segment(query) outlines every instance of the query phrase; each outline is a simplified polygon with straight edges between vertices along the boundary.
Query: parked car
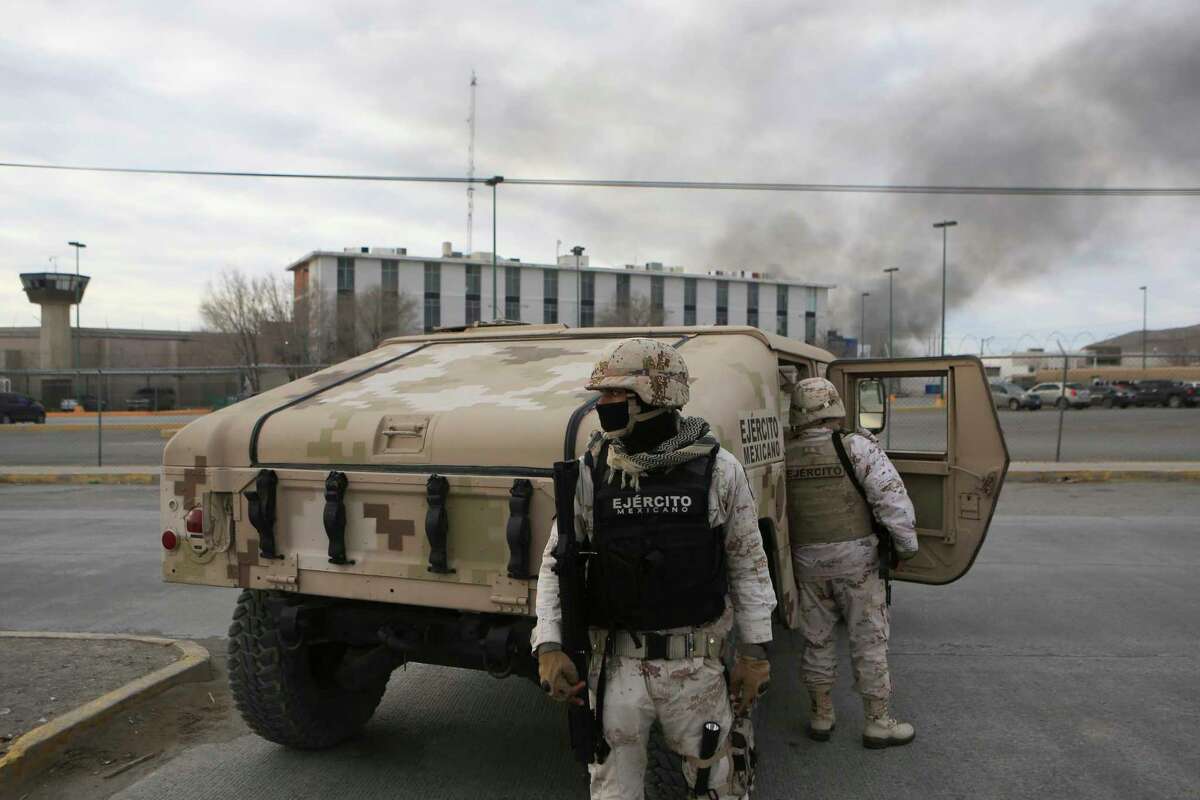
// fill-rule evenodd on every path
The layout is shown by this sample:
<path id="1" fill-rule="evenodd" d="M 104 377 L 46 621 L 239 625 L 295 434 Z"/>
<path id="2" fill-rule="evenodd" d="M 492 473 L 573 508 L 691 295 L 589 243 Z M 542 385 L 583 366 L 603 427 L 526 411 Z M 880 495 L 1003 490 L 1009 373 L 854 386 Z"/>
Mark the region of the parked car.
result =
<path id="1" fill-rule="evenodd" d="M 1038 395 L 1043 404 L 1052 405 L 1057 408 L 1064 408 L 1068 406 L 1078 409 L 1088 408 L 1090 404 L 1090 391 L 1078 383 L 1070 382 L 1065 384 L 1058 382 L 1045 382 L 1034 386 L 1028 393 Z"/>
<path id="2" fill-rule="evenodd" d="M 32 398 L 22 394 L 10 392 L 0 393 L 0 424 L 6 424 L 24 421 L 44 424 L 46 419 L 46 413 L 43 405 Z"/>
<path id="3" fill-rule="evenodd" d="M 1137 381 L 1135 399 L 1137 406 L 1164 406 L 1175 408 L 1200 405 L 1200 391 L 1196 387 L 1169 380 L 1154 379 Z"/>
<path id="4" fill-rule="evenodd" d="M 106 411 L 109 410 L 109 404 L 107 400 L 101 400 L 94 395 L 86 394 L 81 397 L 79 401 L 82 405 L 85 411 L 94 412 L 101 408 Z"/>
<path id="5" fill-rule="evenodd" d="M 81 406 L 84 411 L 95 412 L 101 404 L 104 410 L 108 410 L 109 406 L 108 401 L 100 401 L 95 395 L 85 394 L 78 398 L 65 398 L 61 400 L 59 406 L 61 411 L 70 412 Z"/>
<path id="6" fill-rule="evenodd" d="M 1108 384 L 1094 384 L 1090 389 L 1090 405 L 1108 408 L 1118 407 L 1123 409 L 1134 405 L 1136 401 L 1136 392 L 1132 384 L 1121 382 L 1115 382 Z"/>
<path id="7" fill-rule="evenodd" d="M 174 409 L 176 405 L 175 389 L 168 387 L 141 387 L 127 401 L 127 410 L 148 410 L 153 411 Z"/>
<path id="8" fill-rule="evenodd" d="M 1007 408 L 1014 411 L 1022 409 L 1037 410 L 1042 407 L 1042 400 L 1040 396 L 1028 392 L 1016 384 L 1004 382 L 994 382 L 990 384 L 990 388 L 994 404 L 998 408 Z"/>

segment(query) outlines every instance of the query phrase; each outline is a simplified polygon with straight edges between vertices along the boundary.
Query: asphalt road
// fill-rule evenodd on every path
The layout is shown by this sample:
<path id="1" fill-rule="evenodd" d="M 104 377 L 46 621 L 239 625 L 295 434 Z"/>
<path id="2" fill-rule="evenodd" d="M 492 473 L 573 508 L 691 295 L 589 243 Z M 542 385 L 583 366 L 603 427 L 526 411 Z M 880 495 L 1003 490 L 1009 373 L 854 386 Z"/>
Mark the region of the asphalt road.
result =
<path id="1" fill-rule="evenodd" d="M 1200 771 L 1194 741 L 1200 718 L 1200 616 L 1195 595 L 1200 560 L 1200 484 L 1007 485 L 988 539 L 970 574 L 949 587 L 897 586 L 894 592 L 892 657 L 898 713 L 919 729 L 913 746 L 885 752 L 864 752 L 857 739 L 862 714 L 844 673 L 836 694 L 839 728 L 829 744 L 812 743 L 801 735 L 807 708 L 799 689 L 795 638 L 783 636 L 773 654 L 774 677 L 770 697 L 761 710 L 759 798 L 1066 798 L 1198 797 Z M 380 711 L 360 739 L 328 753 L 289 752 L 252 736 L 193 747 L 116 796 L 122 798 L 252 798 L 585 797 L 583 780 L 567 754 L 561 715 L 531 684 L 456 670 L 416 666 L 394 675 Z M 154 632 L 205 638 L 225 631 L 235 591 L 159 584 L 155 493 L 146 487 L 0 487 L 0 619 L 5 627 Z"/>
<path id="2" fill-rule="evenodd" d="M 1063 416 L 1062 461 L 1200 461 L 1200 409 L 1131 408 L 1122 410 L 1093 408 L 1081 411 L 1069 410 Z M 49 422 L 45 429 L 24 425 L 18 429 L 0 428 L 0 465 L 96 465 L 97 441 L 96 430 L 52 430 Z M 998 412 L 1013 461 L 1054 461 L 1059 414 L 1053 410 L 1011 412 L 1006 409 Z M 164 441 L 158 429 L 136 430 L 106 428 L 103 434 L 103 460 L 106 465 L 160 465 Z M 945 415 L 937 410 L 896 412 L 891 419 L 895 447 L 944 448 L 945 439 Z M 175 418 L 152 418 L 157 425 L 173 422 Z M 126 424 L 127 418 L 112 418 L 114 424 Z M 181 425 L 189 418 L 178 418 Z"/>

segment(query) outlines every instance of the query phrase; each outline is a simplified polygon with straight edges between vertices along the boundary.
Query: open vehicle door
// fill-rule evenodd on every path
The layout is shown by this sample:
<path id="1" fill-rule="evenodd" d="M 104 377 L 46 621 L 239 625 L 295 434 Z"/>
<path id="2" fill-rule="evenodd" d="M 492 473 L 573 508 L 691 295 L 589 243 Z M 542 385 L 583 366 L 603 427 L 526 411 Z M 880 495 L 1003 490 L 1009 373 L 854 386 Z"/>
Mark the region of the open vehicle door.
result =
<path id="1" fill-rule="evenodd" d="M 915 508 L 920 551 L 916 557 L 900 565 L 893 575 L 897 580 L 944 585 L 967 573 L 984 541 L 1010 461 L 981 360 L 970 355 L 928 358 L 841 360 L 829 364 L 827 377 L 840 391 L 847 411 L 847 425 L 873 431 L 901 475 Z"/>

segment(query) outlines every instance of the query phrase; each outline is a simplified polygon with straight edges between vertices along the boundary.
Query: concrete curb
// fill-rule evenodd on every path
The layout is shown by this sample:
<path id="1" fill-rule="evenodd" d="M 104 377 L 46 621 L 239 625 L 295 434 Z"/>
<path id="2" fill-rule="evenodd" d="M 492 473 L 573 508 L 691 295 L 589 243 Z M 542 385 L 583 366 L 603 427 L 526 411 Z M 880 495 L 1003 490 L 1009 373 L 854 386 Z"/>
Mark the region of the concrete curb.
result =
<path id="1" fill-rule="evenodd" d="M 146 636 L 110 634 L 0 631 L 0 638 L 53 639 L 100 639 L 133 641 L 177 648 L 180 656 L 177 661 L 111 691 L 24 734 L 13 741 L 8 751 L 0 760 L 0 785 L 15 785 L 41 771 L 69 746 L 74 738 L 93 728 L 137 702 L 160 693 L 178 684 L 211 679 L 211 657 L 207 650 L 195 642 Z"/>
<path id="2" fill-rule="evenodd" d="M 0 471 L 0 484 L 27 485 L 92 485 L 97 484 L 120 485 L 155 485 L 159 483 L 161 470 L 156 468 L 152 471 L 145 470 L 89 472 L 81 471 L 63 472 L 48 468 L 44 471 Z"/>
<path id="3" fill-rule="evenodd" d="M 81 423 L 27 424 L 6 425 L 0 428 L 0 433 L 7 434 L 32 433 L 58 433 L 88 431 L 96 432 L 98 426 L 94 423 Z M 172 422 L 124 423 L 118 422 L 112 423 L 104 422 L 103 431 L 159 431 L 167 429 L 180 429 L 186 423 Z"/>
<path id="4" fill-rule="evenodd" d="M 1147 469 L 1103 468 L 1089 469 L 1068 468 L 1060 469 L 1051 467 L 1025 470 L 1017 469 L 1010 469 L 1006 480 L 1022 483 L 1078 483 L 1130 481 L 1177 482 L 1193 482 L 1200 481 L 1200 467 L 1189 467 L 1185 468 L 1167 469 Z"/>

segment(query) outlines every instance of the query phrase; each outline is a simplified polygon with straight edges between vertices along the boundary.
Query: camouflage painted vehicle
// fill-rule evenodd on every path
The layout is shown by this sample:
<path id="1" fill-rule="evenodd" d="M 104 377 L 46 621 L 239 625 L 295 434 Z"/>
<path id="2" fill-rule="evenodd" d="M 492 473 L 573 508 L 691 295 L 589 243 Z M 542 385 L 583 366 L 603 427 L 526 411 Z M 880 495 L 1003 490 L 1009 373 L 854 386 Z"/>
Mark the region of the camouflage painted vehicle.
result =
<path id="1" fill-rule="evenodd" d="M 582 388 L 599 353 L 613 338 L 635 335 L 663 339 L 681 350 L 694 383 L 686 413 L 706 417 L 723 445 L 741 459 L 757 495 L 760 521 L 778 599 L 777 623 L 793 629 L 797 615 L 785 502 L 784 439 L 791 385 L 801 378 L 824 374 L 842 390 L 849 419 L 877 431 L 890 424 L 884 377 L 920 377 L 945 381 L 944 434 L 934 450 L 890 452 L 915 502 L 922 553 L 901 567 L 896 579 L 933 584 L 950 582 L 968 571 L 984 539 L 1009 461 L 982 366 L 976 357 L 836 362 L 823 350 L 747 327 L 570 329 L 560 326 L 480 326 L 465 330 L 392 339 L 371 352 L 201 418 L 180 431 L 165 448 L 161 500 L 165 581 L 241 588 L 230 633 L 230 674 L 238 706 L 252 729 L 272 741 L 299 748 L 330 747 L 364 726 L 380 700 L 391 671 L 409 661 L 486 670 L 497 677 L 536 675 L 529 644 L 538 567 L 554 514 L 552 463 L 579 455 L 597 422 L 592 411 L 597 395 Z"/>

